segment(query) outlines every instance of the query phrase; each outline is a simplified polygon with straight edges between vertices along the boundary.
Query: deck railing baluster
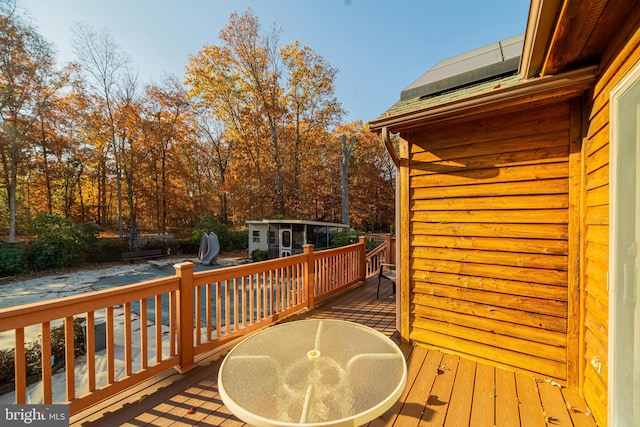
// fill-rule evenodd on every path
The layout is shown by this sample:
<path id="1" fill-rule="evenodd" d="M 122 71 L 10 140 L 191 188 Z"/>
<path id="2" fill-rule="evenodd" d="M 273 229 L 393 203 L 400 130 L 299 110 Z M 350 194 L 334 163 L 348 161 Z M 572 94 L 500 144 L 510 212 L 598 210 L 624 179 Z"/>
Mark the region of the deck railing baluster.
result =
<path id="1" fill-rule="evenodd" d="M 133 372 L 132 365 L 133 361 L 132 348 L 132 316 L 131 303 L 127 301 L 124 306 L 124 348 L 125 370 L 125 376 L 130 377 Z"/>
<path id="2" fill-rule="evenodd" d="M 14 361 L 15 391 L 16 396 L 15 399 L 17 404 L 26 404 L 26 366 L 25 347 L 24 328 L 16 328 L 14 335 L 15 339 Z"/>
<path id="3" fill-rule="evenodd" d="M 220 303 L 221 299 L 220 294 L 220 290 L 221 286 L 219 281 L 215 281 L 215 295 L 216 301 L 215 310 L 215 314 L 216 322 L 215 320 L 216 330 L 216 339 L 219 339 L 221 336 L 221 317 L 222 319 L 221 312 L 222 308 Z"/>
<path id="4" fill-rule="evenodd" d="M 74 319 L 72 315 L 65 318 L 64 323 L 65 359 L 65 366 L 68 367 L 65 371 L 66 377 L 67 400 L 71 401 L 75 399 L 75 354 L 74 356 L 75 348 L 75 336 Z"/>
<path id="5" fill-rule="evenodd" d="M 88 386 L 88 392 L 93 392 L 96 388 L 96 379 L 95 348 L 95 315 L 93 311 L 88 311 L 85 323 L 85 341 L 87 360 Z"/>
<path id="6" fill-rule="evenodd" d="M 160 363 L 162 360 L 162 345 L 163 347 L 162 338 L 162 304 L 161 295 L 156 295 L 155 300 L 155 339 L 156 363 Z"/>
<path id="7" fill-rule="evenodd" d="M 107 383 L 110 384 L 114 382 L 115 378 L 115 365 L 114 342 L 114 311 L 112 306 L 106 308 L 106 344 L 107 366 Z"/>
<path id="8" fill-rule="evenodd" d="M 195 345 L 201 345 L 201 314 L 202 294 L 201 296 L 202 291 L 202 287 L 194 287 L 195 297 L 195 302 L 194 306 L 195 316 L 194 335 L 195 339 Z"/>
<path id="9" fill-rule="evenodd" d="M 239 330 L 238 325 L 239 324 L 238 319 L 239 312 L 238 309 L 238 285 L 237 287 L 238 282 L 238 278 L 237 277 L 231 280 L 233 291 L 233 301 L 234 319 L 233 323 L 234 327 L 234 331 L 238 331 Z"/>
<path id="10" fill-rule="evenodd" d="M 147 369 L 148 365 L 148 329 L 147 322 L 147 298 L 139 299 L 140 309 L 140 339 L 141 343 L 140 348 L 140 369 L 143 370 Z"/>
<path id="11" fill-rule="evenodd" d="M 178 333 L 178 327 L 176 315 L 178 308 L 178 294 L 175 290 L 169 294 L 169 355 L 172 356 L 177 355 L 178 349 L 177 351 L 176 341 Z"/>
<path id="12" fill-rule="evenodd" d="M 205 285 L 205 297 L 206 329 L 206 342 L 211 341 L 212 337 L 213 324 L 212 319 L 213 315 L 212 310 L 212 306 L 211 302 L 213 297 L 213 286 L 210 282 Z"/>
<path id="13" fill-rule="evenodd" d="M 42 339 L 41 356 L 41 361 L 43 393 L 43 403 L 48 404 L 52 404 L 52 380 L 51 351 L 51 333 L 50 322 L 46 321 L 41 324 Z M 89 391 L 95 390 L 95 375 L 94 377 L 94 388 Z M 93 362 L 87 366 L 93 366 Z"/>

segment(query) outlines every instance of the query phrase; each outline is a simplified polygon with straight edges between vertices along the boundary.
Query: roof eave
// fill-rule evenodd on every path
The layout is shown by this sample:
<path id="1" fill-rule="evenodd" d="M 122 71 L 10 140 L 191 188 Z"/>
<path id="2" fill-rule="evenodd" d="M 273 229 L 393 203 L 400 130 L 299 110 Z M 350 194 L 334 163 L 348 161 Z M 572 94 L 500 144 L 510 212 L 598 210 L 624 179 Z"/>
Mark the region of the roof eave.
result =
<path id="1" fill-rule="evenodd" d="M 380 131 L 386 127 L 389 132 L 397 132 L 404 129 L 417 126 L 424 122 L 433 121 L 487 107 L 492 107 L 500 104 L 526 102 L 540 98 L 558 96 L 558 94 L 571 95 L 587 90 L 596 78 L 597 66 L 593 66 L 557 75 L 527 80 L 514 85 L 440 104 L 376 119 L 368 123 L 371 131 Z"/>
<path id="2" fill-rule="evenodd" d="M 550 43 L 556 28 L 556 22 L 564 2 L 563 0 L 531 0 L 528 19 L 520 65 L 520 72 L 526 79 L 530 78 L 540 76 L 546 60 Z"/>

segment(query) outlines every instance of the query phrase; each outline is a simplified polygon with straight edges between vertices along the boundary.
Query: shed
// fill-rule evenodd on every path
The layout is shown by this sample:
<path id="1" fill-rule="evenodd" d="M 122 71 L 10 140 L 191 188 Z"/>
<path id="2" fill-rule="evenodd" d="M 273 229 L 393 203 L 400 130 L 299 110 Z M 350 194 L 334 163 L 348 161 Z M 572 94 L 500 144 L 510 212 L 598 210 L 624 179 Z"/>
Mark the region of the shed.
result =
<path id="1" fill-rule="evenodd" d="M 640 2 L 580 0 L 531 1 L 526 33 L 440 63 L 401 93 L 400 100 L 368 125 L 381 134 L 398 169 L 397 226 L 399 290 L 399 331 L 403 340 L 553 380 L 584 395 L 599 425 L 640 425 L 640 311 L 636 296 L 640 294 L 637 249 L 640 236 Z M 400 145 L 394 148 L 389 135 L 400 134 Z M 517 62 L 511 58 L 521 39 Z"/>
<path id="2" fill-rule="evenodd" d="M 249 258 L 255 250 L 267 251 L 269 259 L 303 253 L 303 244 L 313 244 L 316 251 L 333 247 L 331 240 L 342 230 L 349 229 L 349 225 L 345 224 L 323 222 L 317 221 L 286 219 L 247 220 L 248 230 L 248 244 Z"/>

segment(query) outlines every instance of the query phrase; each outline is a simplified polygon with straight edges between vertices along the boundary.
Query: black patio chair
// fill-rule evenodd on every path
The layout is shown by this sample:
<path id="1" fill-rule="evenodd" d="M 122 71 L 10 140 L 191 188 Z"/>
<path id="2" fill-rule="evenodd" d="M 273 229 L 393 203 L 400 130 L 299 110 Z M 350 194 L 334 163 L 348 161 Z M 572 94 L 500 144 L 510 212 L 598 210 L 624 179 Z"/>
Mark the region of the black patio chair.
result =
<path id="1" fill-rule="evenodd" d="M 379 299 L 380 283 L 383 277 L 392 282 L 394 296 L 396 292 L 396 268 L 395 264 L 380 263 L 378 278 L 378 283 L 377 294 L 376 299 Z"/>

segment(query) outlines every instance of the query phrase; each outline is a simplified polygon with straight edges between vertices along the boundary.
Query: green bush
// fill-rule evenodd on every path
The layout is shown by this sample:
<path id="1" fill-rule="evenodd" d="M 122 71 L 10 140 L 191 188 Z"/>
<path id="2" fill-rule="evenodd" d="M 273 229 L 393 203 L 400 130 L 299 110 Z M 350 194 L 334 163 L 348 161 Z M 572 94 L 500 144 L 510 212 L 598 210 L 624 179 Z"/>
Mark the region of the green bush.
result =
<path id="1" fill-rule="evenodd" d="M 30 225 L 30 232 L 38 238 L 30 244 L 27 258 L 31 267 L 36 270 L 82 265 L 87 259 L 87 255 L 95 251 L 97 247 L 97 237 L 98 229 L 92 223 L 74 224 L 70 220 L 54 215 L 45 215 L 39 214 L 34 217 Z"/>
<path id="2" fill-rule="evenodd" d="M 190 255 L 197 255 L 199 250 L 199 240 L 197 243 L 191 238 L 175 238 L 171 243 L 169 249 L 171 255 L 179 256 Z"/>
<path id="3" fill-rule="evenodd" d="M 261 250 L 257 249 L 252 252 L 251 256 L 253 261 L 263 261 L 267 259 L 268 257 L 268 251 L 266 250 Z"/>
<path id="4" fill-rule="evenodd" d="M 358 243 L 360 235 L 361 236 L 365 234 L 351 229 L 343 229 L 331 239 L 331 245 L 335 247 L 347 246 L 353 244 Z"/>
<path id="5" fill-rule="evenodd" d="M 14 376 L 15 369 L 14 364 L 14 349 L 0 349 L 0 384 L 3 384 L 13 380 Z"/>
<path id="6" fill-rule="evenodd" d="M 244 230 L 245 231 L 237 231 L 231 232 L 232 250 L 244 250 L 248 249 L 248 231 Z"/>
<path id="7" fill-rule="evenodd" d="M 74 255 L 74 251 L 70 241 L 60 236 L 46 236 L 38 239 L 32 243 L 29 252 L 29 262 L 33 269 L 37 271 L 61 267 L 75 264 Z"/>
<path id="8" fill-rule="evenodd" d="M 200 223 L 194 228 L 192 236 L 192 241 L 199 245 L 202 237 L 203 233 L 209 233 L 214 232 L 218 239 L 220 246 L 220 250 L 224 252 L 225 251 L 233 250 L 233 242 L 231 233 L 226 225 L 222 224 L 215 218 L 207 215 L 202 217 Z"/>
<path id="9" fill-rule="evenodd" d="M 130 251 L 129 250 L 128 242 L 124 239 L 114 239 L 111 238 L 107 239 L 99 239 L 96 243 L 95 249 L 88 254 L 86 260 L 88 262 L 93 262 L 97 263 L 106 262 L 116 262 L 121 260 L 121 253 Z"/>
<path id="10" fill-rule="evenodd" d="M 0 277 L 10 276 L 19 274 L 25 272 L 25 249 L 24 245 L 17 243 L 10 244 L 2 241 L 0 241 Z"/>
<path id="11" fill-rule="evenodd" d="M 331 246 L 338 247 L 345 246 L 358 243 L 360 237 L 366 235 L 366 233 L 358 231 L 351 229 L 343 229 L 335 236 L 331 240 Z M 369 252 L 377 247 L 380 244 L 367 238 L 366 243 L 366 251 Z"/>

